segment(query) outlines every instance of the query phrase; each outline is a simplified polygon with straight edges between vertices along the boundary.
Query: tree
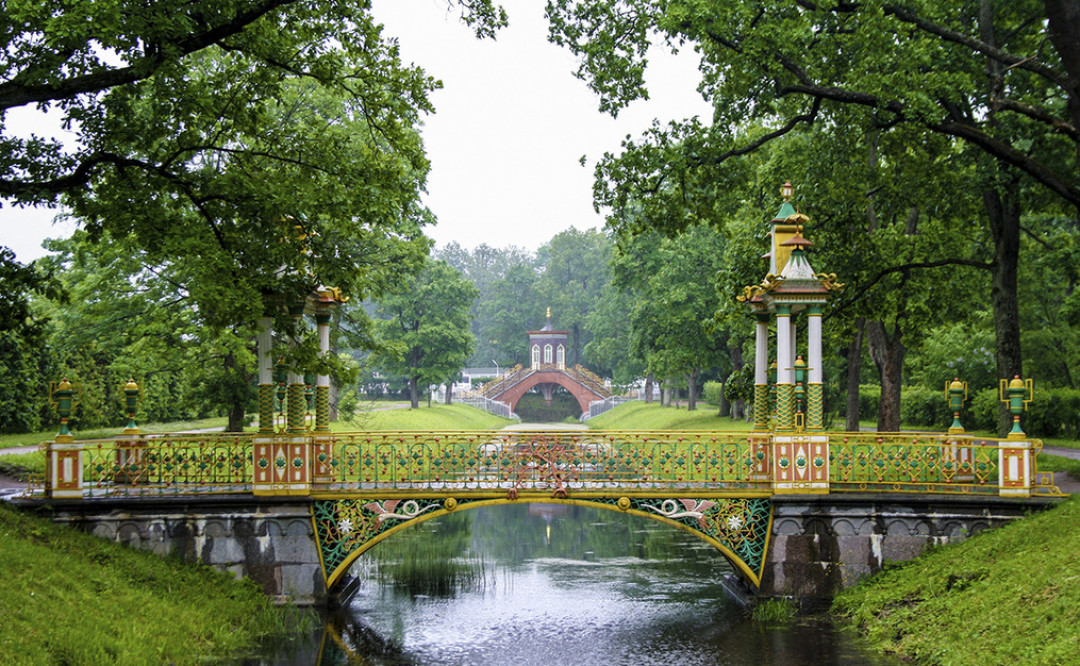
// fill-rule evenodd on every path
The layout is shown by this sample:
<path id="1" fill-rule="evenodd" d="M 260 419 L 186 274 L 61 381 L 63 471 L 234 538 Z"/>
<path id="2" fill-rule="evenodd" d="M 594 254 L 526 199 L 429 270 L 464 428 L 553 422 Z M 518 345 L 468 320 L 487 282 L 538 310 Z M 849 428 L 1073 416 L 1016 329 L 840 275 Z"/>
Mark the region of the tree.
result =
<path id="1" fill-rule="evenodd" d="M 378 310 L 386 319 L 378 322 L 378 331 L 389 349 L 376 354 L 372 362 L 390 371 L 407 377 L 409 387 L 411 407 L 418 408 L 420 387 L 445 382 L 461 370 L 473 347 L 474 339 L 470 329 L 469 311 L 478 292 L 476 288 L 457 271 L 443 261 L 429 260 L 420 275 L 405 280 L 399 292 L 381 297 Z"/>
<path id="2" fill-rule="evenodd" d="M 697 225 L 673 238 L 664 238 L 655 232 L 632 236 L 619 243 L 613 266 L 616 284 L 639 289 L 629 314 L 631 354 L 646 358 L 648 371 L 663 379 L 687 378 L 690 409 L 696 406 L 698 380 L 702 370 L 718 366 L 727 349 L 725 332 L 714 327 L 714 317 L 719 307 L 714 277 L 724 261 L 723 239 L 715 230 L 704 225 Z"/>
<path id="3" fill-rule="evenodd" d="M 191 281 L 185 285 L 202 318 L 221 326 L 246 325 L 262 313 L 264 297 L 278 302 L 270 310 L 286 324 L 281 303 L 296 303 L 319 284 L 333 284 L 357 299 L 373 295 L 373 287 L 416 265 L 427 248 L 418 228 L 431 218 L 417 204 L 428 166 L 416 131 L 419 115 L 432 110 L 426 95 L 440 84 L 415 67 L 401 65 L 394 40 L 385 38 L 368 5 L 329 0 L 164 1 L 149 3 L 118 2 L 55 5 L 8 1 L 0 18 L 0 40 L 6 56 L 0 63 L 0 200 L 10 205 L 67 205 L 94 240 L 131 236 L 152 266 L 188 258 Z M 19 136 L 7 121 L 7 111 L 22 108 L 53 112 L 77 141 Z M 487 0 L 456 0 L 464 22 L 486 37 L 506 23 L 505 13 Z M 8 292 L 7 275 L 0 272 L 0 292 Z M 356 256 L 375 259 L 356 270 Z"/>
<path id="4" fill-rule="evenodd" d="M 864 109 L 881 133 L 904 127 L 926 137 L 937 136 L 957 141 L 979 167 L 975 188 L 982 195 L 985 221 L 993 239 L 991 294 L 994 309 L 999 377 L 1021 373 L 1019 313 L 1016 282 L 1021 213 L 1032 192 L 1048 194 L 1073 210 L 1080 205 L 1080 51 L 1074 36 L 1080 33 L 1080 13 L 1073 3 L 1056 0 L 997 3 L 987 0 L 974 3 L 917 1 L 700 3 L 615 0 L 600 3 L 559 0 L 549 5 L 552 39 L 583 57 L 577 74 L 601 95 L 600 108 L 614 114 L 631 101 L 646 94 L 643 77 L 646 49 L 655 29 L 671 46 L 692 43 L 702 56 L 702 91 L 714 104 L 711 127 L 695 119 L 649 130 L 640 145 L 627 141 L 622 157 L 608 157 L 597 166 L 598 205 L 655 199 L 653 207 L 663 206 L 662 185 L 698 168 L 710 169 L 810 125 L 844 126 L 840 115 L 851 109 Z M 674 216 L 668 225 L 685 226 L 685 216 Z"/>
<path id="5" fill-rule="evenodd" d="M 592 229 L 580 231 L 573 227 L 557 234 L 537 251 L 537 259 L 543 273 L 537 289 L 552 309 L 554 319 L 557 326 L 569 328 L 571 336 L 570 363 L 577 364 L 582 362 L 582 352 L 591 337 L 585 327 L 588 316 L 594 309 L 602 296 L 604 287 L 609 281 L 609 264 L 613 245 L 611 240 L 605 233 Z"/>
<path id="6" fill-rule="evenodd" d="M 525 332 L 530 326 L 529 321 L 538 322 L 541 315 L 539 300 L 535 297 L 535 284 L 538 277 L 533 254 L 519 247 L 495 248 L 482 244 L 470 251 L 453 241 L 434 254 L 458 270 L 478 288 L 478 296 L 472 308 L 472 331 L 476 339 L 476 349 L 468 362 L 469 366 L 484 367 L 493 362 L 509 365 L 525 356 Z"/>
<path id="7" fill-rule="evenodd" d="M 175 129 L 191 110 L 183 94 L 193 92 L 186 83 L 193 63 L 207 52 L 229 53 L 246 67 L 239 81 L 273 99 L 284 81 L 307 79 L 354 94 L 376 118 L 387 105 L 427 107 L 424 93 L 431 84 L 418 70 L 399 66 L 396 45 L 383 39 L 367 5 L 331 0 L 301 3 L 294 0 L 196 1 L 164 0 L 150 4 L 123 0 L 110 3 L 85 3 L 60 7 L 32 2 L 8 2 L 0 19 L 0 41 L 7 56 L 0 64 L 0 118 L 9 110 L 22 107 L 53 108 L 61 114 L 65 126 L 75 127 L 81 141 L 75 146 L 39 137 L 19 138 L 6 127 L 0 143 L 4 165 L 0 175 L 0 196 L 16 204 L 46 203 L 91 184 L 99 172 L 113 169 L 171 171 L 169 162 L 149 160 L 112 141 L 102 124 L 124 110 L 134 89 L 151 95 L 158 112 L 169 119 L 165 126 Z M 457 0 L 463 20 L 482 38 L 506 24 L 506 14 L 489 0 Z M 236 86 L 221 88 L 200 87 L 194 102 L 205 103 L 215 95 L 228 98 Z M 283 163 L 301 158 L 285 144 L 268 152 Z M 140 123 L 135 131 L 157 130 L 149 124 Z M 194 141 L 187 150 L 207 147 Z"/>
<path id="8" fill-rule="evenodd" d="M 479 319 L 487 325 L 479 330 L 478 336 L 484 339 L 493 352 L 491 359 L 505 366 L 516 363 L 529 364 L 529 358 L 527 330 L 538 330 L 544 323 L 544 300 L 538 292 L 539 274 L 534 264 L 530 263 L 512 264 L 503 276 L 493 281 L 487 294 L 482 296 L 478 304 Z"/>

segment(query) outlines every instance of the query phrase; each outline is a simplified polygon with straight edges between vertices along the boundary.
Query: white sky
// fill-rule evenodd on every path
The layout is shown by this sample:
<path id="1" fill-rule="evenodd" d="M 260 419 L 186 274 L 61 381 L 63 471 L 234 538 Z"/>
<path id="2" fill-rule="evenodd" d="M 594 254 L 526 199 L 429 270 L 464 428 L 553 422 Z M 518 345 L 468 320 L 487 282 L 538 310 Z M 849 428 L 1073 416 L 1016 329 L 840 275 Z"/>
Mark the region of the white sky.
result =
<path id="1" fill-rule="evenodd" d="M 445 85 L 431 97 L 437 112 L 426 119 L 422 133 L 432 166 L 425 201 L 440 223 L 426 231 L 441 246 L 453 240 L 470 249 L 482 243 L 497 247 L 515 245 L 532 250 L 571 225 L 579 229 L 603 226 L 603 217 L 592 210 L 592 168 L 605 151 L 616 152 L 627 133 L 636 137 L 657 117 L 663 122 L 698 115 L 707 117 L 711 110 L 695 90 L 698 80 L 696 55 L 688 48 L 676 58 L 654 48 L 647 76 L 651 98 L 621 111 L 618 120 L 598 112 L 598 97 L 572 75 L 576 60 L 567 50 L 548 43 L 542 2 L 535 0 L 503 0 L 511 25 L 498 33 L 496 40 L 477 40 L 444 0 L 374 0 L 374 15 L 387 26 L 383 34 L 399 38 L 402 59 L 419 65 Z M 13 248 L 21 262 L 43 255 L 42 238 L 70 234 L 70 227 L 51 225 L 55 210 L 5 208 L 0 209 L 0 244 Z M 9 126 L 40 133 L 53 133 L 55 124 L 29 110 L 8 117 Z M 583 154 L 588 159 L 584 167 L 578 163 Z"/>

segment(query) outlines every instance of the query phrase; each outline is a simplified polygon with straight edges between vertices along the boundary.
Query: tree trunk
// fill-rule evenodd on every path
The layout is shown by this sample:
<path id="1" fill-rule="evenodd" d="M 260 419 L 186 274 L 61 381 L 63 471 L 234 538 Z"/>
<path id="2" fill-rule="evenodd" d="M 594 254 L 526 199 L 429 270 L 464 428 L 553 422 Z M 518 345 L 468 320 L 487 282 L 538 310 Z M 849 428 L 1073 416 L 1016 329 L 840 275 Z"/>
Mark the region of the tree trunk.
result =
<path id="1" fill-rule="evenodd" d="M 906 349 L 901 341 L 901 332 L 898 326 L 891 336 L 886 332 L 883 322 L 869 321 L 866 327 L 870 355 L 878 369 L 881 388 L 881 395 L 877 427 L 879 432 L 898 432 L 900 428 L 900 413 L 902 370 L 902 364 Z"/>
<path id="2" fill-rule="evenodd" d="M 1073 0 L 1044 0 L 1048 22 L 1048 35 L 1061 61 L 1061 67 L 1066 74 L 1064 87 L 1068 95 L 1068 107 L 1073 126 L 1080 126 L 1080 42 L 1076 39 L 1080 31 L 1080 5 Z M 1080 160 L 1080 144 L 1077 144 L 1075 158 Z"/>
<path id="3" fill-rule="evenodd" d="M 411 408 L 415 409 L 419 407 L 418 383 L 416 377 L 409 377 L 409 391 Z"/>
<path id="4" fill-rule="evenodd" d="M 245 424 L 245 410 L 243 401 L 237 399 L 230 407 L 228 414 L 228 432 L 243 432 Z"/>
<path id="5" fill-rule="evenodd" d="M 847 355 L 846 384 L 847 388 L 846 403 L 846 420 L 845 427 L 848 432 L 858 432 L 860 428 L 859 399 L 861 370 L 863 354 L 863 339 L 866 322 L 864 317 L 857 317 L 855 324 L 855 331 L 848 346 Z"/>
<path id="6" fill-rule="evenodd" d="M 446 405 L 452 405 L 452 400 L 453 382 L 447 382 L 445 385 L 446 389 L 445 400 Z"/>
<path id="7" fill-rule="evenodd" d="M 645 394 L 645 400 L 646 404 L 650 404 L 653 402 L 654 380 L 653 375 L 650 371 L 646 376 L 644 388 Z"/>
<path id="8" fill-rule="evenodd" d="M 742 370 L 745 365 L 741 344 L 735 344 L 730 347 L 730 357 L 734 373 Z M 732 419 L 742 419 L 745 414 L 745 400 L 739 397 L 731 406 L 730 415 Z"/>
<path id="9" fill-rule="evenodd" d="M 244 390 L 238 390 L 229 391 L 231 398 L 227 413 L 228 419 L 227 432 L 242 432 L 245 425 L 245 408 L 246 398 Z M 225 369 L 225 376 L 231 381 L 235 381 L 234 377 L 236 365 L 236 360 L 233 354 L 229 353 L 224 356 L 223 365 Z"/>
<path id="10" fill-rule="evenodd" d="M 699 369 L 695 368 L 691 372 L 687 373 L 688 389 L 688 411 L 692 411 L 696 410 L 697 392 L 697 380 L 700 373 Z"/>
<path id="11" fill-rule="evenodd" d="M 1022 364 L 1017 282 L 1020 236 L 1020 207 L 1018 201 L 1019 182 L 1014 178 L 1003 186 L 983 191 L 984 204 L 994 243 L 991 299 L 993 310 L 996 341 L 996 360 L 998 377 L 1008 379 L 1022 375 Z M 1003 437 L 1011 428 L 1012 419 L 1003 402 L 998 404 L 998 434 Z"/>

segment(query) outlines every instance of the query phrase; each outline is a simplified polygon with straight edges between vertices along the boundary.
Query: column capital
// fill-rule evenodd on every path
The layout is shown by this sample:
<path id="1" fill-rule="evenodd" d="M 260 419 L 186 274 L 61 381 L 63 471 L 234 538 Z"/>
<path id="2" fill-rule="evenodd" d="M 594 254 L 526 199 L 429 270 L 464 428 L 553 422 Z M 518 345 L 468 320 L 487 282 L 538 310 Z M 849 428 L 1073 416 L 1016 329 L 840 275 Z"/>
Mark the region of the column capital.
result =
<path id="1" fill-rule="evenodd" d="M 787 305 L 776 305 L 776 316 L 778 317 L 791 315 L 791 306 Z"/>

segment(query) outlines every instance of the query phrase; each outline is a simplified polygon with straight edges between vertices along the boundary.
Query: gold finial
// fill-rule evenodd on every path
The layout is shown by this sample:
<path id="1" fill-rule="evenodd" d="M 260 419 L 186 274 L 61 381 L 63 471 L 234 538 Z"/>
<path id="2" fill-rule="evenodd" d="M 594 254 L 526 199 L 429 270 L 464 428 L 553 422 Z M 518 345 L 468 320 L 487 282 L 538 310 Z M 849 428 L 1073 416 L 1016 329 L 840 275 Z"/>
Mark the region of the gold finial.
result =
<path id="1" fill-rule="evenodd" d="M 551 308 L 549 307 L 547 307 L 546 318 L 549 319 L 551 318 Z"/>

